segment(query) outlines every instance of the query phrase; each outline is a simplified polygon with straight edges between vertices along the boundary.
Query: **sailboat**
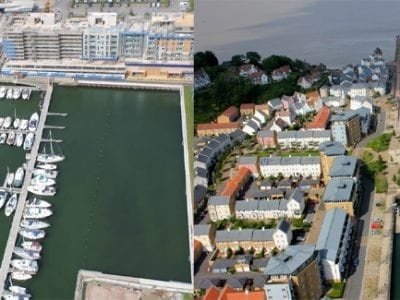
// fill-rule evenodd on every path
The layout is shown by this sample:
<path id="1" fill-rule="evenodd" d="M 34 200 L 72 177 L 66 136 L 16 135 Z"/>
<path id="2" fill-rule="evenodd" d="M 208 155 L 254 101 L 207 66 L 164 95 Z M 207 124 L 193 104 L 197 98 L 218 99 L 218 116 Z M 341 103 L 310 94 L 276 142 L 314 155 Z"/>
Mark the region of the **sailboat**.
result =
<path id="1" fill-rule="evenodd" d="M 32 114 L 29 120 L 28 125 L 28 130 L 32 132 L 36 131 L 38 125 L 39 119 L 39 114 L 36 112 Z"/>
<path id="2" fill-rule="evenodd" d="M 16 208 L 18 199 L 18 196 L 15 192 L 9 199 L 6 204 L 5 211 L 5 215 L 8 216 L 9 216 L 13 213 Z"/>
<path id="3" fill-rule="evenodd" d="M 43 153 L 38 155 L 37 160 L 38 162 L 45 163 L 54 163 L 62 161 L 65 159 L 65 156 L 61 154 L 55 154 L 54 152 L 52 140 L 51 131 L 49 132 L 50 146 L 50 154 Z M 44 150 L 45 152 L 45 147 Z"/>
<path id="4" fill-rule="evenodd" d="M 8 193 L 4 188 L 0 188 L 0 207 L 1 209 L 4 205 L 7 199 Z"/>

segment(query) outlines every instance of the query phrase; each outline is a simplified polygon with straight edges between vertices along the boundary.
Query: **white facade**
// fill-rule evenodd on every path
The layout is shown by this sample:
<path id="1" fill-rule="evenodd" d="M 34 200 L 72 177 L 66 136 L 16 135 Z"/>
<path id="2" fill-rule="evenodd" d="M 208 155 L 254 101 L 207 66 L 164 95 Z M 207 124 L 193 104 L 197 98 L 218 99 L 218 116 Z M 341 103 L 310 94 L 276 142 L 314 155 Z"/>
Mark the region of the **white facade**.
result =
<path id="1" fill-rule="evenodd" d="M 368 90 L 365 84 L 353 84 L 350 88 L 348 93 L 351 98 L 353 98 L 357 96 L 368 96 Z"/>
<path id="2" fill-rule="evenodd" d="M 364 97 L 356 96 L 356 97 L 350 100 L 350 109 L 352 110 L 356 110 L 363 107 L 367 108 L 372 115 L 373 111 L 373 108 L 372 99 L 368 97 Z"/>
<path id="3" fill-rule="evenodd" d="M 302 198 L 300 202 L 297 202 L 297 201 L 293 199 L 289 199 L 287 206 L 288 208 L 288 217 L 291 218 L 297 218 L 301 217 L 302 213 L 303 212 L 305 207 L 304 198 Z"/>
<path id="4" fill-rule="evenodd" d="M 216 221 L 227 219 L 229 219 L 231 216 L 229 205 L 208 205 L 208 210 L 210 217 L 211 221 L 215 222 Z"/>
<path id="5" fill-rule="evenodd" d="M 318 178 L 321 174 L 320 159 L 319 157 L 299 157 L 285 158 L 275 157 L 272 163 L 270 161 L 271 158 L 260 158 L 260 170 L 263 177 L 277 176 L 281 174 L 286 177 L 293 176 L 301 176 L 306 177 L 310 176 L 314 178 Z M 279 161 L 276 164 L 276 159 Z"/>
<path id="6" fill-rule="evenodd" d="M 330 130 L 306 130 L 304 131 L 290 131 L 282 132 L 277 134 L 277 141 L 280 147 L 285 148 L 318 148 L 320 144 L 326 141 L 331 141 L 331 137 Z"/>
<path id="7" fill-rule="evenodd" d="M 292 239 L 292 231 L 290 227 L 287 233 L 280 230 L 276 230 L 273 234 L 274 243 L 279 250 L 284 250 L 289 246 Z"/>

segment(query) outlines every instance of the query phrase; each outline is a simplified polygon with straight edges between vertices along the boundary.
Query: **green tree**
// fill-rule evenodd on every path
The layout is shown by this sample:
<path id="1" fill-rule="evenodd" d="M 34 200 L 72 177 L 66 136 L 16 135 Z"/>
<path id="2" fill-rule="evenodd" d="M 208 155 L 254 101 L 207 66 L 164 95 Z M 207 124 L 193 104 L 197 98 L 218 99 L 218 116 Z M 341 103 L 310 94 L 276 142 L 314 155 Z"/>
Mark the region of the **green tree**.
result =
<path id="1" fill-rule="evenodd" d="M 233 65 L 238 67 L 242 65 L 246 62 L 246 57 L 243 55 L 234 55 L 233 57 L 232 55 L 231 62 Z"/>
<path id="2" fill-rule="evenodd" d="M 253 51 L 250 51 L 246 53 L 246 57 L 249 62 L 249 63 L 257 65 L 260 63 L 261 57 L 258 53 Z"/>
<path id="3" fill-rule="evenodd" d="M 194 58 L 194 64 L 195 70 L 200 70 L 198 69 L 209 67 L 218 66 L 218 60 L 214 53 L 210 51 L 206 51 L 204 52 L 199 52 L 195 53 Z"/>

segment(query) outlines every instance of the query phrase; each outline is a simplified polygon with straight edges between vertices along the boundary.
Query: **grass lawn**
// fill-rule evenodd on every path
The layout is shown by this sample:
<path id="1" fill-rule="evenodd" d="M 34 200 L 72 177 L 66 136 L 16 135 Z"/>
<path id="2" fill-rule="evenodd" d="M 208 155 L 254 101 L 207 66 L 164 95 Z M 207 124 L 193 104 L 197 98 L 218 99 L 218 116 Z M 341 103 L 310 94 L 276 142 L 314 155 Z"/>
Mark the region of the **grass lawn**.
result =
<path id="1" fill-rule="evenodd" d="M 333 298 L 341 298 L 344 292 L 345 284 L 346 283 L 341 282 L 339 283 L 334 283 L 333 282 L 332 287 L 330 290 L 327 294 L 328 297 Z"/>
<path id="2" fill-rule="evenodd" d="M 375 176 L 374 180 L 377 194 L 378 193 L 382 193 L 387 192 L 388 188 L 388 183 L 385 175 L 380 174 L 376 176 Z"/>
<path id="3" fill-rule="evenodd" d="M 191 86 L 185 86 L 184 89 L 184 97 L 186 114 L 187 128 L 187 139 L 188 143 L 189 161 L 189 167 L 191 179 L 191 183 L 193 184 L 194 176 L 194 172 L 193 168 L 194 164 L 193 147 L 194 143 L 194 124 L 193 122 L 194 118 L 193 95 L 193 90 Z M 193 191 L 193 186 L 192 189 Z"/>
<path id="4" fill-rule="evenodd" d="M 364 151 L 363 156 L 363 161 L 367 163 L 371 162 L 373 160 L 374 156 L 371 152 L 367 151 Z"/>
<path id="5" fill-rule="evenodd" d="M 381 135 L 372 140 L 367 143 L 366 147 L 370 148 L 377 152 L 380 152 L 385 151 L 388 149 L 390 142 L 391 138 L 393 137 L 393 133 L 385 133 Z"/>

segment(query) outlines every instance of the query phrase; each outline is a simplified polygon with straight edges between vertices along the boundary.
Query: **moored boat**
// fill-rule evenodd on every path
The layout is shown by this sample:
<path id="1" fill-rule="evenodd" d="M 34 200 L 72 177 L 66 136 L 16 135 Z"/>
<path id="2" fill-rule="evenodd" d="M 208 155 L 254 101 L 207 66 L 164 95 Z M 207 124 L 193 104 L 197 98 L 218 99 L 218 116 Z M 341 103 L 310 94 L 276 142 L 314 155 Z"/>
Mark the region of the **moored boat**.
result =
<path id="1" fill-rule="evenodd" d="M 23 217 L 29 219 L 39 219 L 46 218 L 52 215 L 52 211 L 50 209 L 46 208 L 40 208 L 30 207 L 25 209 L 23 213 Z"/>
<path id="2" fill-rule="evenodd" d="M 16 208 L 18 200 L 18 196 L 15 192 L 9 199 L 6 204 L 5 209 L 5 214 L 6 216 L 10 216 L 14 211 Z"/>
<path id="3" fill-rule="evenodd" d="M 21 187 L 24 179 L 25 172 L 23 168 L 24 167 L 19 167 L 16 172 L 15 174 L 14 181 L 14 186 L 17 187 Z"/>
<path id="4" fill-rule="evenodd" d="M 36 260 L 41 258 L 40 254 L 37 252 L 29 251 L 24 249 L 24 248 L 19 247 L 15 247 L 13 251 L 14 254 L 24 259 Z"/>
<path id="5" fill-rule="evenodd" d="M 6 185 L 11 186 L 13 184 L 14 180 L 14 173 L 7 173 L 6 181 Z"/>
<path id="6" fill-rule="evenodd" d="M 8 89 L 6 95 L 6 99 L 12 99 L 13 95 L 13 89 L 9 88 L 11 89 Z"/>
<path id="7" fill-rule="evenodd" d="M 36 230 L 25 229 L 21 228 L 19 232 L 22 237 L 33 240 L 41 239 L 45 237 L 45 231 L 40 229 Z"/>
<path id="8" fill-rule="evenodd" d="M 32 275 L 23 271 L 13 271 L 11 274 L 12 279 L 20 281 L 23 281 L 28 280 L 32 278 Z"/>
<path id="9" fill-rule="evenodd" d="M 24 141 L 24 137 L 23 133 L 19 132 L 16 135 L 15 143 L 14 143 L 17 147 L 21 147 L 23 145 Z"/>
<path id="10" fill-rule="evenodd" d="M 0 127 L 2 127 L 5 119 L 1 117 L 0 118 Z"/>
<path id="11" fill-rule="evenodd" d="M 3 126 L 3 128 L 6 129 L 10 128 L 10 127 L 12 123 L 13 122 L 12 117 L 8 116 L 4 119 Z"/>
<path id="12" fill-rule="evenodd" d="M 20 125 L 19 129 L 24 130 L 25 130 L 29 127 L 28 126 L 29 121 L 26 119 L 21 119 L 20 124 Z"/>
<path id="13" fill-rule="evenodd" d="M 7 138 L 7 134 L 6 133 L 2 133 L 0 136 L 0 144 L 4 144 L 5 143 Z"/>
<path id="14" fill-rule="evenodd" d="M 28 219 L 24 219 L 23 221 L 22 219 L 20 226 L 27 229 L 44 229 L 49 227 L 51 225 L 48 223 L 43 221 L 37 220 Z"/>
<path id="15" fill-rule="evenodd" d="M 25 207 L 29 207 L 46 208 L 50 208 L 51 206 L 52 205 L 48 202 L 44 200 L 35 198 L 33 200 L 29 201 L 27 201 Z"/>
<path id="16" fill-rule="evenodd" d="M 21 90 L 17 88 L 15 89 L 14 89 L 13 93 L 12 98 L 15 100 L 19 99 L 21 96 Z"/>
<path id="17" fill-rule="evenodd" d="M 29 192 L 30 192 L 37 195 L 48 196 L 54 196 L 56 193 L 56 191 L 54 187 L 50 186 L 43 186 L 31 185 L 27 188 Z"/>
<path id="18" fill-rule="evenodd" d="M 18 294 L 15 293 L 10 291 L 4 290 L 2 294 L 3 299 L 6 300 L 29 300 L 30 298 L 30 296 Z"/>
<path id="19" fill-rule="evenodd" d="M 37 272 L 38 270 L 38 266 L 37 261 L 33 260 L 25 259 L 15 259 L 11 260 L 11 265 L 15 268 L 19 270 L 31 272 Z"/>
<path id="20" fill-rule="evenodd" d="M 21 120 L 19 118 L 15 118 L 13 122 L 13 125 L 14 129 L 18 129 L 20 125 Z"/>
<path id="21" fill-rule="evenodd" d="M 21 245 L 26 250 L 32 251 L 39 252 L 43 249 L 42 248 L 41 244 L 37 241 L 23 241 Z"/>
<path id="22" fill-rule="evenodd" d="M 37 128 L 38 123 L 39 119 L 39 116 L 37 112 L 36 112 L 32 114 L 29 120 L 28 129 L 28 130 L 32 132 L 36 130 Z"/>
<path id="23" fill-rule="evenodd" d="M 43 175 L 49 178 L 54 179 L 57 177 L 58 173 L 57 171 L 53 170 L 47 170 L 36 168 L 35 168 L 32 173 L 34 176 Z"/>
<path id="24" fill-rule="evenodd" d="M 6 95 L 7 90 L 6 87 L 5 88 L 4 86 L 0 88 L 0 98 L 3 99 Z"/>
<path id="25" fill-rule="evenodd" d="M 15 141 L 16 133 L 14 132 L 10 132 L 8 135 L 6 143 L 9 145 L 13 145 Z"/>
<path id="26" fill-rule="evenodd" d="M 22 99 L 25 100 L 29 100 L 30 92 L 28 89 L 23 89 L 22 92 Z"/>
<path id="27" fill-rule="evenodd" d="M 57 169 L 57 165 L 53 164 L 39 164 L 35 167 L 45 170 L 55 170 Z"/>
<path id="28" fill-rule="evenodd" d="M 37 175 L 39 176 L 35 176 L 31 181 L 32 186 L 33 185 L 44 186 L 51 186 L 55 184 L 56 183 L 54 179 L 51 179 L 47 177 L 44 175 Z"/>
<path id="29" fill-rule="evenodd" d="M 26 135 L 25 140 L 23 144 L 23 148 L 26 152 L 27 151 L 31 150 L 34 140 L 34 133 L 30 132 Z"/>
<path id="30" fill-rule="evenodd" d="M 3 207 L 6 201 L 8 194 L 8 193 L 5 189 L 1 188 L 0 189 L 0 210 Z"/>

